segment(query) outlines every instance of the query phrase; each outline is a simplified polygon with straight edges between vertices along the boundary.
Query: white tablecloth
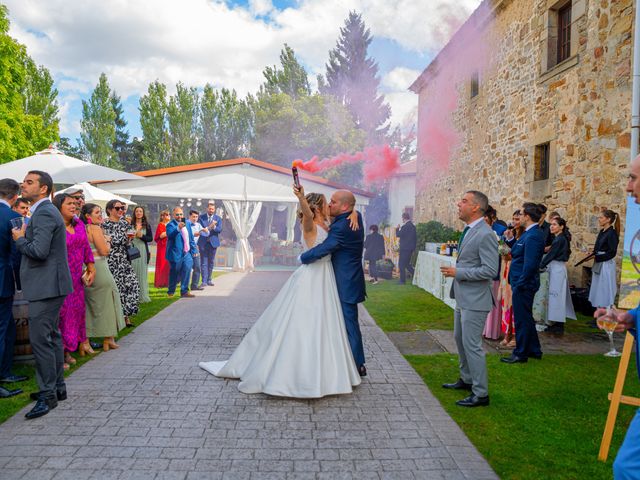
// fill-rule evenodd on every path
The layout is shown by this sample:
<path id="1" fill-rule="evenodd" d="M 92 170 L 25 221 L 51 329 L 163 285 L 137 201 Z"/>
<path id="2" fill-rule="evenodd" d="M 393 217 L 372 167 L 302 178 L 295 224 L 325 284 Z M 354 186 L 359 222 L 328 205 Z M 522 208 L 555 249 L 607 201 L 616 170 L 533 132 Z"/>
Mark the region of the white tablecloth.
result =
<path id="1" fill-rule="evenodd" d="M 417 258 L 413 280 L 413 284 L 425 290 L 443 301 L 452 308 L 455 308 L 455 300 L 449 298 L 449 295 L 453 279 L 444 277 L 440 272 L 440 266 L 455 266 L 456 259 L 452 257 L 444 256 L 430 252 L 420 251 Z"/>

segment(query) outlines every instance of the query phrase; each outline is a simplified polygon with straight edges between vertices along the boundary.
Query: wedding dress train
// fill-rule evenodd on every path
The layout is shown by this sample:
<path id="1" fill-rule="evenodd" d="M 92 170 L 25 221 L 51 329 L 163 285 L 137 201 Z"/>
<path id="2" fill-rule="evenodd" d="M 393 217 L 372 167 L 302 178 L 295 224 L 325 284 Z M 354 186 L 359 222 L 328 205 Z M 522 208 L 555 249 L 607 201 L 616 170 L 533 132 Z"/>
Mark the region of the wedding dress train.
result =
<path id="1" fill-rule="evenodd" d="M 360 384 L 361 380 L 350 349 L 330 257 L 330 255 L 310 265 L 303 265 L 294 272 L 243 339 L 228 361 L 200 362 L 200 367 L 218 377 L 240 378 L 238 389 L 245 393 L 264 393 L 277 396 L 300 398 L 318 398 L 329 395 L 352 393 L 352 387 Z M 327 233 L 317 226 L 317 245 L 326 239 Z"/>

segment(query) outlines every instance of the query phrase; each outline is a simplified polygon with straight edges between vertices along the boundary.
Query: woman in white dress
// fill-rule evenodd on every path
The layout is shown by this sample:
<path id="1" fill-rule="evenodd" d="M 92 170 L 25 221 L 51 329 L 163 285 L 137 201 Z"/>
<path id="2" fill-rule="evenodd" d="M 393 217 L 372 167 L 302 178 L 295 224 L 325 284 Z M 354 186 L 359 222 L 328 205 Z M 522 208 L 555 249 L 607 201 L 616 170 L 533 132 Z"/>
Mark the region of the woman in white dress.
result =
<path id="1" fill-rule="evenodd" d="M 619 243 L 620 221 L 618 214 L 610 210 L 603 210 L 598 219 L 601 229 L 597 237 L 593 251 L 595 255 L 595 261 L 592 268 L 592 278 L 589 296 L 589 301 L 594 308 L 606 308 L 614 304 L 617 291 L 617 280 L 615 260 Z"/>
<path id="2" fill-rule="evenodd" d="M 249 331 L 228 361 L 200 362 L 200 367 L 218 377 L 240 378 L 238 389 L 244 393 L 264 393 L 276 396 L 299 398 L 318 398 L 329 395 L 352 393 L 353 388 L 362 382 L 354 361 L 348 340 L 330 256 L 321 260 L 308 265 L 303 265 L 294 272 L 271 303 Z M 293 189 L 300 202 L 300 216 L 305 249 L 310 249 L 327 238 L 328 204 L 323 195 L 312 193 L 305 197 L 303 188 Z M 357 212 L 354 216 L 357 226 Z"/>

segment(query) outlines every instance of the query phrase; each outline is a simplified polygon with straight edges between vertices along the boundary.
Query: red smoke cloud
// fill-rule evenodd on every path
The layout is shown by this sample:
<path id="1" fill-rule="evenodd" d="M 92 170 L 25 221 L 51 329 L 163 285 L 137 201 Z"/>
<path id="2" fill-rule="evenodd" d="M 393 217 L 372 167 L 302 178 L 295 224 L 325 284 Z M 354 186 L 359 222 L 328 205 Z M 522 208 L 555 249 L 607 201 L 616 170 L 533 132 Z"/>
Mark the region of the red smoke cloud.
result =
<path id="1" fill-rule="evenodd" d="M 472 76 L 478 75 L 482 86 L 483 74 L 487 69 L 491 59 L 491 47 L 488 42 L 488 37 L 485 32 L 491 28 L 492 14 L 487 2 L 483 2 L 432 62 L 426 88 L 427 95 L 423 105 L 419 106 L 420 117 L 419 122 L 418 145 L 423 157 L 427 160 L 427 167 L 422 173 L 418 183 L 418 188 L 423 188 L 449 168 L 451 158 L 455 156 L 458 148 L 465 135 L 464 131 L 459 131 L 454 122 L 454 116 L 459 106 L 461 95 L 469 95 L 469 86 Z"/>
<path id="2" fill-rule="evenodd" d="M 315 156 L 305 163 L 300 158 L 293 161 L 293 166 L 311 173 L 321 172 L 345 164 L 351 163 L 364 162 L 363 171 L 365 184 L 371 184 L 383 181 L 387 179 L 397 171 L 400 166 L 398 150 L 387 145 L 367 147 L 363 152 L 357 152 L 353 154 L 342 153 L 334 157 L 321 159 Z"/>

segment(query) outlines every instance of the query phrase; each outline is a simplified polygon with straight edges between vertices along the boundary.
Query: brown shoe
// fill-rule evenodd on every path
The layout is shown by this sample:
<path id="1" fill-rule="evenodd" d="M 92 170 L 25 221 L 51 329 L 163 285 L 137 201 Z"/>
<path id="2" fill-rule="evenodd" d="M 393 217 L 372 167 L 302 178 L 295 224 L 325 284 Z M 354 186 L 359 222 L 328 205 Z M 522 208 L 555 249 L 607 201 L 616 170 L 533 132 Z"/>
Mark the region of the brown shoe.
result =
<path id="1" fill-rule="evenodd" d="M 181 297 L 184 298 L 192 298 L 196 297 L 195 295 L 189 292 L 185 293 L 187 294 L 182 294 Z"/>

